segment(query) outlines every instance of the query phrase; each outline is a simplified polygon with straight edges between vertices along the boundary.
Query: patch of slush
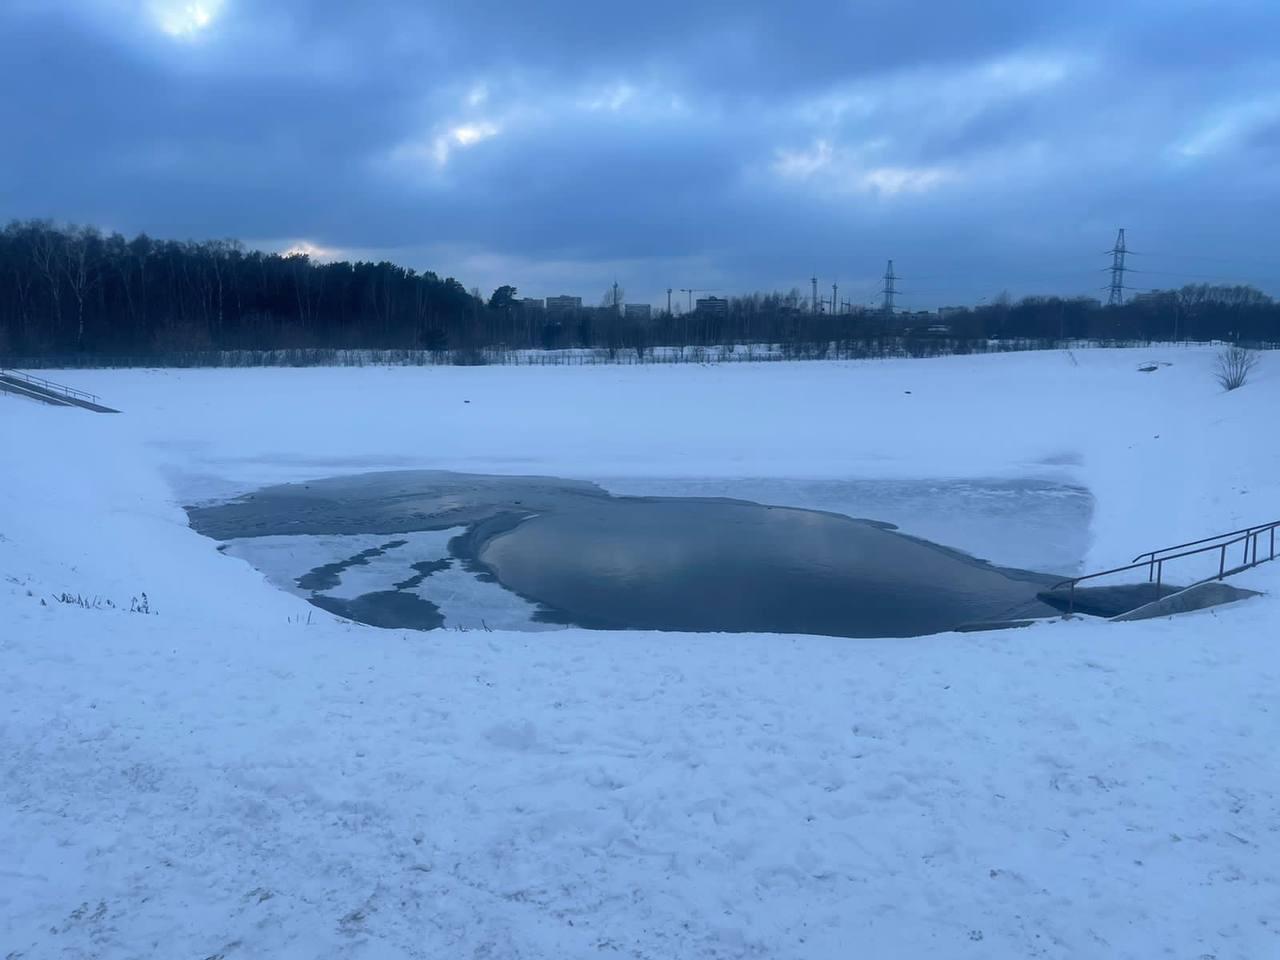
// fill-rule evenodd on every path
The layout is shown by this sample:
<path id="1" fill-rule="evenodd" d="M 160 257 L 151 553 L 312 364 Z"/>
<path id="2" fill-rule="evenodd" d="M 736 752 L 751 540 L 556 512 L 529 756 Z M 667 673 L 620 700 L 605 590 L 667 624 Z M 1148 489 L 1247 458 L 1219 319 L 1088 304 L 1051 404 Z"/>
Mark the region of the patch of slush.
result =
<path id="1" fill-rule="evenodd" d="M 559 625 L 535 621 L 536 606 L 486 578 L 464 569 L 461 561 L 450 556 L 448 542 L 466 529 L 461 527 L 444 530 L 389 534 L 330 535 L 278 535 L 232 539 L 223 545 L 223 552 L 249 562 L 275 586 L 309 600 L 314 596 L 349 600 L 397 589 L 399 584 L 418 581 L 402 590 L 436 605 L 444 619 L 444 629 L 478 629 L 540 631 L 563 629 Z M 361 553 L 381 551 L 339 571 L 337 584 L 312 591 L 298 584 L 298 580 L 325 566 L 340 565 Z M 420 565 L 449 560 L 449 566 L 423 575 Z"/>
<path id="2" fill-rule="evenodd" d="M 492 579 L 479 577 L 463 569 L 460 561 L 455 560 L 450 568 L 435 573 L 413 591 L 436 605 L 445 617 L 444 628 L 507 630 L 540 632 L 565 629 L 562 625 L 535 620 L 539 607 L 503 587 Z"/>
<path id="3" fill-rule="evenodd" d="M 448 558 L 448 542 L 454 534 L 449 531 L 428 531 L 412 533 L 378 535 L 383 544 L 403 543 L 402 547 L 388 547 L 381 555 L 372 557 L 363 563 L 350 566 L 340 572 L 338 585 L 317 592 L 343 599 L 353 599 L 366 594 L 393 589 L 395 584 L 409 580 L 417 573 L 412 564 Z M 290 539 L 304 540 L 313 539 L 329 541 L 328 547 L 342 546 L 342 541 L 363 539 L 359 537 L 316 537 L 298 536 Z M 322 563 L 335 563 L 342 561 L 343 555 L 336 553 Z"/>
<path id="4" fill-rule="evenodd" d="M 297 596 L 308 597 L 314 592 L 299 585 L 298 579 L 319 567 L 351 557 L 368 550 L 376 549 L 393 540 L 408 540 L 410 535 L 365 534 L 350 536 L 298 536 L 278 535 L 228 540 L 220 548 L 224 553 L 244 560 L 263 574 L 270 583 Z M 332 590 L 317 591 L 349 599 L 358 594 L 343 592 L 342 579 L 353 572 L 349 569 L 340 576 L 339 586 Z M 393 561 L 407 567 L 408 561 L 392 552 Z"/>
<path id="5" fill-rule="evenodd" d="M 614 495 L 677 497 L 724 497 L 774 505 L 824 511 L 894 524 L 904 533 L 954 548 L 996 565 L 1035 570 L 1051 570 L 1066 575 L 1080 572 L 1090 543 L 1094 499 L 1088 490 L 1077 485 L 1034 478 L 1000 479 L 893 479 L 669 478 L 591 478 Z"/>

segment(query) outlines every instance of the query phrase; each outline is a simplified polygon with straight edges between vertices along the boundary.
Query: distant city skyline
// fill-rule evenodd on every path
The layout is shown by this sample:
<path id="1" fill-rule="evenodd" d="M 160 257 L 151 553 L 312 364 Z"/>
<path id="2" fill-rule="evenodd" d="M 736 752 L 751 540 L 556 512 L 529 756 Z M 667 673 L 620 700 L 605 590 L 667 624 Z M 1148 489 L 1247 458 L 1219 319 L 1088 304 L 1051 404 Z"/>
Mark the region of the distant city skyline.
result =
<path id="1" fill-rule="evenodd" d="M 1132 292 L 1198 282 L 1249 283 L 1280 293 L 1280 258 L 1273 225 L 1280 220 L 1280 94 L 1275 67 L 1280 5 L 1256 0 L 1033 4 L 1003 0 L 968 8 L 938 1 L 703 5 L 657 0 L 642 15 L 572 0 L 530 6 L 494 0 L 470 3 L 202 0 L 16 0 L 0 7 L 0 121 L 14 134 L 0 158 L 0 216 L 43 217 L 168 238 L 237 237 L 250 246 L 330 257 L 384 259 L 454 277 L 486 294 L 508 282 L 529 298 L 576 294 L 592 305 L 616 279 L 631 301 L 665 309 L 667 286 L 728 294 L 801 288 L 815 275 L 855 304 L 874 305 L 885 261 L 893 257 L 901 277 L 898 304 L 909 310 L 1032 294 L 1105 296 L 1107 251 L 1119 226 L 1129 231 Z"/>

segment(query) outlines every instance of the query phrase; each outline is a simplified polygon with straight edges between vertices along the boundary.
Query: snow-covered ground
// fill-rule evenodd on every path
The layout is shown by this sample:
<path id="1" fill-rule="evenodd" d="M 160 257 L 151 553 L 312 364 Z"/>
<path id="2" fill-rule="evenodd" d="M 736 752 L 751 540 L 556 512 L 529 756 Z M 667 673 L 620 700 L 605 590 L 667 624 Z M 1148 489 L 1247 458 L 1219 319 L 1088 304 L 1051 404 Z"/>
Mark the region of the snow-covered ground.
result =
<path id="1" fill-rule="evenodd" d="M 60 377 L 126 411 L 106 417 L 0 397 L 0 957 L 44 957 L 1101 957 L 1259 958 L 1280 955 L 1280 734 L 1279 563 L 1237 578 L 1268 596 L 1175 619 L 1125 624 L 1054 622 L 1019 631 L 888 641 L 728 634 L 387 632 L 335 621 L 188 529 L 181 505 L 280 481 L 404 466 L 594 478 L 785 481 L 1046 479 L 1087 487 L 1094 499 L 1086 561 L 1093 568 L 1124 562 L 1141 550 L 1273 518 L 1280 500 L 1280 366 L 1267 357 L 1249 386 L 1224 395 L 1211 380 L 1211 350 L 1155 349 L 875 362 L 692 366 L 69 372 Z M 1173 361 L 1150 375 L 1135 370 L 1146 359 Z M 145 591 L 152 614 L 128 612 Z"/>

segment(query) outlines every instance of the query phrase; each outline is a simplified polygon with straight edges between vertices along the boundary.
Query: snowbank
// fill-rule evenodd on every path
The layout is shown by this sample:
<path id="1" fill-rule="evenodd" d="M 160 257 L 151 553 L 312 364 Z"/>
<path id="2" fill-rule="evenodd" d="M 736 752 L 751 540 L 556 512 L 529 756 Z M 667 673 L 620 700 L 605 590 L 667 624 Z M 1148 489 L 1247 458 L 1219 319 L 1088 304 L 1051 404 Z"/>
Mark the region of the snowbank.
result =
<path id="1" fill-rule="evenodd" d="M 188 530 L 180 504 L 278 481 L 400 466 L 593 477 L 969 477 L 1063 475 L 1095 495 L 1091 564 L 1121 563 L 1138 551 L 1271 518 L 1280 484 L 1274 429 L 1280 374 L 1265 363 L 1247 389 L 1223 395 L 1210 380 L 1210 351 L 1174 349 L 867 362 L 724 366 L 74 372 L 65 378 L 126 412 L 104 417 L 0 399 L 0 944 L 7 956 L 633 956 L 1262 957 L 1280 949 L 1274 854 L 1279 604 L 1272 596 L 1176 619 L 1119 625 L 1072 621 L 1018 631 L 891 641 L 724 635 L 401 633 L 337 623 Z M 1242 585 L 1274 592 L 1280 565 L 1253 570 Z M 1135 370 L 1146 359 L 1173 361 L 1149 376 Z M 127 612 L 144 590 L 154 614 Z"/>

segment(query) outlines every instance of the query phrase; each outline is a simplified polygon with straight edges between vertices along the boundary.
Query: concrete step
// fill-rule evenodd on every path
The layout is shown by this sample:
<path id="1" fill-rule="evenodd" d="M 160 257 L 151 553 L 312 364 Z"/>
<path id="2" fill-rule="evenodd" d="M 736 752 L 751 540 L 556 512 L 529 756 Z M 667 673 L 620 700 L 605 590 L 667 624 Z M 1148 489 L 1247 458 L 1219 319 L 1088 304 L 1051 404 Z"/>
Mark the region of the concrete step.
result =
<path id="1" fill-rule="evenodd" d="M 1061 588 L 1039 592 L 1037 596 L 1042 602 L 1060 611 L 1106 618 L 1111 619 L 1183 590 L 1183 586 L 1164 584 L 1159 587 L 1153 583 L 1141 583 L 1094 587 L 1076 587 L 1073 599 L 1070 590 Z"/>
<path id="2" fill-rule="evenodd" d="M 1195 585 L 1112 618 L 1115 621 L 1131 621 L 1168 616 L 1212 607 L 1259 595 L 1256 591 L 1236 587 L 1222 581 L 1214 580 Z"/>

